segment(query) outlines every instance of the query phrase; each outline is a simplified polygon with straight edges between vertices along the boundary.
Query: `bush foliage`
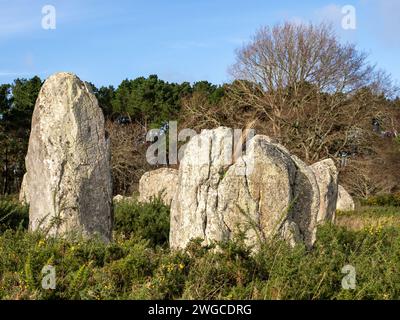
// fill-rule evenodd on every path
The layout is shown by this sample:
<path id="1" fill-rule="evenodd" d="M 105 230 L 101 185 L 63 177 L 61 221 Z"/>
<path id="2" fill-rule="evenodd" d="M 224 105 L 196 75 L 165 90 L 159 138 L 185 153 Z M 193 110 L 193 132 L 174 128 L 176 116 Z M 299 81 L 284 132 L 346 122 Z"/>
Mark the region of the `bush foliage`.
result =
<path id="1" fill-rule="evenodd" d="M 393 194 L 383 194 L 369 197 L 361 200 L 361 203 L 366 206 L 389 206 L 400 207 L 400 193 L 395 193 Z"/>
<path id="2" fill-rule="evenodd" d="M 28 207 L 22 205 L 15 199 L 11 197 L 0 197 L 0 233 L 1 233 L 8 229 L 12 229 L 14 230 L 18 228 L 26 229 L 28 226 L 29 218 L 28 211 Z"/>
<path id="3" fill-rule="evenodd" d="M 368 228 L 358 231 L 350 231 L 342 227 L 326 225 L 318 229 L 318 239 L 313 250 L 308 250 L 301 244 L 292 249 L 278 239 L 263 245 L 257 254 L 245 246 L 242 238 L 232 241 L 206 247 L 201 247 L 201 240 L 193 240 L 185 250 L 171 252 L 167 247 L 168 221 L 168 209 L 155 199 L 150 205 L 125 202 L 116 205 L 116 230 L 113 243 L 106 244 L 95 240 L 76 239 L 72 240 L 48 238 L 37 232 L 28 232 L 22 228 L 9 228 L 0 235 L 0 299 L 7 299 L 400 299 L 400 230 L 392 227 L 382 228 Z M 56 271 L 56 290 L 42 289 L 42 268 L 46 265 L 54 266 Z M 344 276 L 342 268 L 349 264 L 356 268 L 356 290 L 343 290 L 341 283 Z M 149 227 L 158 218 L 158 224 Z"/>
<path id="4" fill-rule="evenodd" d="M 149 240 L 151 245 L 164 245 L 168 244 L 169 232 L 169 209 L 159 198 L 155 198 L 149 203 L 141 203 L 136 200 L 129 201 L 125 200 L 120 202 L 115 205 L 114 210 L 115 219 L 114 226 L 115 231 L 127 237 L 133 234 L 135 235 Z"/>

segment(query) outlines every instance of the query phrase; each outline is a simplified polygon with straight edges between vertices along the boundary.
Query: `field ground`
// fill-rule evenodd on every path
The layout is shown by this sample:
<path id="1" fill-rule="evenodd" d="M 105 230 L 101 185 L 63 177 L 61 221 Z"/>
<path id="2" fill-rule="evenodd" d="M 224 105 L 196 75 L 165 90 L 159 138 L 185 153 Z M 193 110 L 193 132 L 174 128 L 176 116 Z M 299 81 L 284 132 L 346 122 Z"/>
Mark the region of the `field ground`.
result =
<path id="1" fill-rule="evenodd" d="M 336 220 L 335 224 L 343 227 L 349 230 L 358 231 L 367 228 L 374 228 L 372 229 L 387 227 L 393 227 L 400 228 L 400 207 L 388 206 L 361 206 L 353 212 L 338 212 L 336 216 Z"/>
<path id="2" fill-rule="evenodd" d="M 116 221 L 115 242 L 106 245 L 95 240 L 46 238 L 42 233 L 27 233 L 27 209 L 18 205 L 13 199 L 2 199 L 0 203 L 0 299 L 7 299 L 400 299 L 400 209 L 396 207 L 362 207 L 351 213 L 337 213 L 337 225 L 325 225 L 318 230 L 318 239 L 313 250 L 309 251 L 300 245 L 292 249 L 277 239 L 263 246 L 258 254 L 252 254 L 243 244 L 242 238 L 232 242 L 220 244 L 221 250 L 216 251 L 211 248 L 202 248 L 197 241 L 193 241 L 186 251 L 170 252 L 167 243 L 169 227 L 169 210 L 157 200 L 150 204 L 122 203 L 116 207 Z M 56 289 L 47 291 L 41 287 L 44 276 L 41 272 L 45 265 L 55 266 L 56 275 Z M 356 274 L 356 286 L 354 290 L 342 289 L 342 280 L 345 275 L 341 269 L 346 265 L 354 266 Z"/>

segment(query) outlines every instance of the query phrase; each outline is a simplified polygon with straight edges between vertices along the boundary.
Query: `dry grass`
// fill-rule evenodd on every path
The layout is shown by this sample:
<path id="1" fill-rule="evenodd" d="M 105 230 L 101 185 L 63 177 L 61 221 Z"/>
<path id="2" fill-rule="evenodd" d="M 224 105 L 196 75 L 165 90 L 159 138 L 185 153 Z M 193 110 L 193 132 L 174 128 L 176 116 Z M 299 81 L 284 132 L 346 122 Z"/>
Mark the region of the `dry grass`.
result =
<path id="1" fill-rule="evenodd" d="M 400 227 L 400 207 L 390 207 L 364 206 L 359 208 L 352 212 L 338 212 L 336 216 L 336 225 L 347 228 L 349 230 L 357 231 L 370 228 L 375 228 L 377 229 L 387 227 Z"/>

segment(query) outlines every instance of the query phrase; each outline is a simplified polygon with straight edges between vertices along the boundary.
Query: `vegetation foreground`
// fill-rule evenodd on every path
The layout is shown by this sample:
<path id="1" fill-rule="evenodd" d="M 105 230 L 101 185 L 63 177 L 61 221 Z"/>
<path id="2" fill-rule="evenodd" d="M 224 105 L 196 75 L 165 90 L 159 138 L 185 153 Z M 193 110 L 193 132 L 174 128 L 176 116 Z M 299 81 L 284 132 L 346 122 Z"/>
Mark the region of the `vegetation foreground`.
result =
<path id="1" fill-rule="evenodd" d="M 69 240 L 46 238 L 44 233 L 27 233 L 27 208 L 19 205 L 15 200 L 9 198 L 0 200 L 0 299 L 7 299 L 400 299 L 400 226 L 392 223 L 400 216 L 400 211 L 394 207 L 362 208 L 363 212 L 339 214 L 338 223 L 348 227 L 328 225 L 321 227 L 318 232 L 318 240 L 312 252 L 300 245 L 292 249 L 282 242 L 276 241 L 262 247 L 259 253 L 253 255 L 243 244 L 243 239 L 221 244 L 222 249 L 202 248 L 198 241 L 192 241 L 186 251 L 170 252 L 167 242 L 169 229 L 169 209 L 156 199 L 151 204 L 121 203 L 115 207 L 115 241 L 107 245 L 95 240 Z M 342 289 L 342 268 L 349 263 L 356 269 L 356 288 L 351 290 Z M 54 290 L 42 288 L 42 268 L 46 265 L 54 266 L 56 271 L 56 286 Z M 380 215 L 385 223 L 360 226 L 368 215 Z M 355 223 L 355 230 L 348 230 Z"/>

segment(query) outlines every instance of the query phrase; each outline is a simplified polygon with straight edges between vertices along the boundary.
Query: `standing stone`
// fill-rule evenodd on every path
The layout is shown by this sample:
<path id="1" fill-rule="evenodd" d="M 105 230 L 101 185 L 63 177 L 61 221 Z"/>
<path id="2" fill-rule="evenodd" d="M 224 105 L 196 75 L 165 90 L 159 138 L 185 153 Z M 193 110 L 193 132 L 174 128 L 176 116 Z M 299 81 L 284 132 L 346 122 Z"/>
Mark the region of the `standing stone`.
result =
<path id="1" fill-rule="evenodd" d="M 86 236 L 97 234 L 101 239 L 107 241 L 111 239 L 112 225 L 112 185 L 110 165 L 110 149 L 104 126 L 104 117 L 96 99 L 89 86 L 72 73 L 57 73 L 48 78 L 41 88 L 35 107 L 32 120 L 32 127 L 26 161 L 27 172 L 25 177 L 23 191 L 30 205 L 29 213 L 31 230 L 44 229 L 51 235 L 82 234 Z"/>
<path id="2" fill-rule="evenodd" d="M 301 160 L 292 157 L 285 148 L 271 141 L 268 137 L 258 135 L 250 140 L 246 154 L 238 158 L 233 165 L 231 162 L 233 130 L 222 127 L 214 130 L 203 130 L 201 134 L 192 138 L 186 148 L 180 166 L 178 177 L 178 189 L 171 205 L 171 221 L 170 242 L 171 248 L 184 248 L 192 238 L 201 238 L 206 245 L 212 242 L 231 239 L 240 231 L 245 233 L 248 245 L 256 246 L 276 235 L 285 239 L 292 245 L 302 240 L 310 247 L 315 240 L 316 222 L 319 206 L 319 191 L 314 174 Z"/>
<path id="3" fill-rule="evenodd" d="M 316 177 L 320 192 L 320 206 L 317 220 L 318 224 L 326 222 L 334 222 L 337 202 L 338 192 L 338 171 L 336 165 L 332 159 L 326 159 L 313 164 L 310 167 L 314 173 Z"/>
<path id="4" fill-rule="evenodd" d="M 349 194 L 343 186 L 339 185 L 338 188 L 338 195 L 336 209 L 340 211 L 354 211 L 355 207 L 354 201 L 350 194 Z"/>
<path id="5" fill-rule="evenodd" d="M 295 197 L 293 208 L 293 220 L 298 226 L 303 237 L 304 243 L 310 248 L 316 240 L 317 224 L 317 220 L 320 204 L 320 194 L 318 184 L 315 176 L 312 170 L 301 160 L 297 156 L 293 155 L 291 157 L 296 166 L 296 172 L 295 183 L 293 187 L 294 199 Z"/>
<path id="6" fill-rule="evenodd" d="M 19 200 L 21 204 L 25 205 L 29 204 L 29 200 L 28 199 L 29 197 L 27 192 L 26 179 L 26 174 L 24 174 L 21 185 L 20 190 L 19 196 Z"/>
<path id="7" fill-rule="evenodd" d="M 292 244 L 301 240 L 303 242 L 309 247 L 313 245 L 316 239 L 317 217 L 319 209 L 320 198 L 319 193 L 319 189 L 316 178 L 313 172 L 301 159 L 296 156 L 291 154 L 286 148 L 269 137 L 265 136 L 262 136 L 264 140 L 273 145 L 285 154 L 289 156 L 294 164 L 295 169 L 292 174 L 293 174 L 292 180 L 294 181 L 291 186 L 292 198 L 288 212 L 289 218 L 285 222 L 281 229 L 281 235 Z"/>
<path id="8" fill-rule="evenodd" d="M 140 194 L 139 201 L 144 202 L 149 202 L 152 198 L 159 197 L 166 205 L 170 206 L 176 191 L 178 182 L 178 170 L 169 168 L 161 168 L 152 171 L 146 172 L 141 178 L 139 182 L 139 192 Z"/>
<path id="9" fill-rule="evenodd" d="M 226 228 L 216 210 L 218 202 L 218 186 L 227 168 L 231 164 L 230 159 L 232 155 L 232 144 L 233 130 L 225 127 L 221 127 L 214 130 L 204 130 L 199 134 L 191 138 L 185 149 L 183 158 L 180 163 L 178 178 L 178 187 L 171 206 L 170 246 L 173 248 L 184 248 L 192 238 L 200 238 L 208 242 L 208 240 L 221 240 L 226 232 Z"/>
<path id="10" fill-rule="evenodd" d="M 253 227 L 248 232 L 249 244 L 255 244 L 258 239 L 264 241 L 278 234 L 292 245 L 299 242 L 304 242 L 308 247 L 312 246 L 316 238 L 316 222 L 319 205 L 319 189 L 314 175 L 307 165 L 281 145 L 266 136 L 258 135 L 251 140 L 247 154 L 240 158 L 228 171 L 220 186 L 219 193 L 220 197 L 219 206 L 221 215 L 225 217 L 225 222 L 232 231 L 238 217 L 249 219 Z M 239 175 L 245 170 L 246 175 Z M 235 173 L 239 169 L 239 174 Z"/>
<path id="11" fill-rule="evenodd" d="M 269 137 L 257 135 L 250 142 L 247 153 L 238 159 L 227 171 L 218 188 L 218 216 L 224 221 L 220 224 L 226 227 L 226 235 L 223 240 L 230 239 L 240 230 L 246 234 L 246 242 L 250 245 L 256 246 L 276 235 L 283 233 L 285 238 L 294 243 L 302 239 L 298 236 L 299 227 L 293 220 L 291 211 L 294 200 L 293 188 L 295 181 L 296 166 L 292 160 L 289 153 L 270 142 Z M 208 239 L 215 240 L 215 233 L 206 234 Z M 211 225 L 207 229 L 213 229 Z M 289 226 L 294 227 L 293 231 Z M 290 234 L 291 229 L 294 233 Z"/>

